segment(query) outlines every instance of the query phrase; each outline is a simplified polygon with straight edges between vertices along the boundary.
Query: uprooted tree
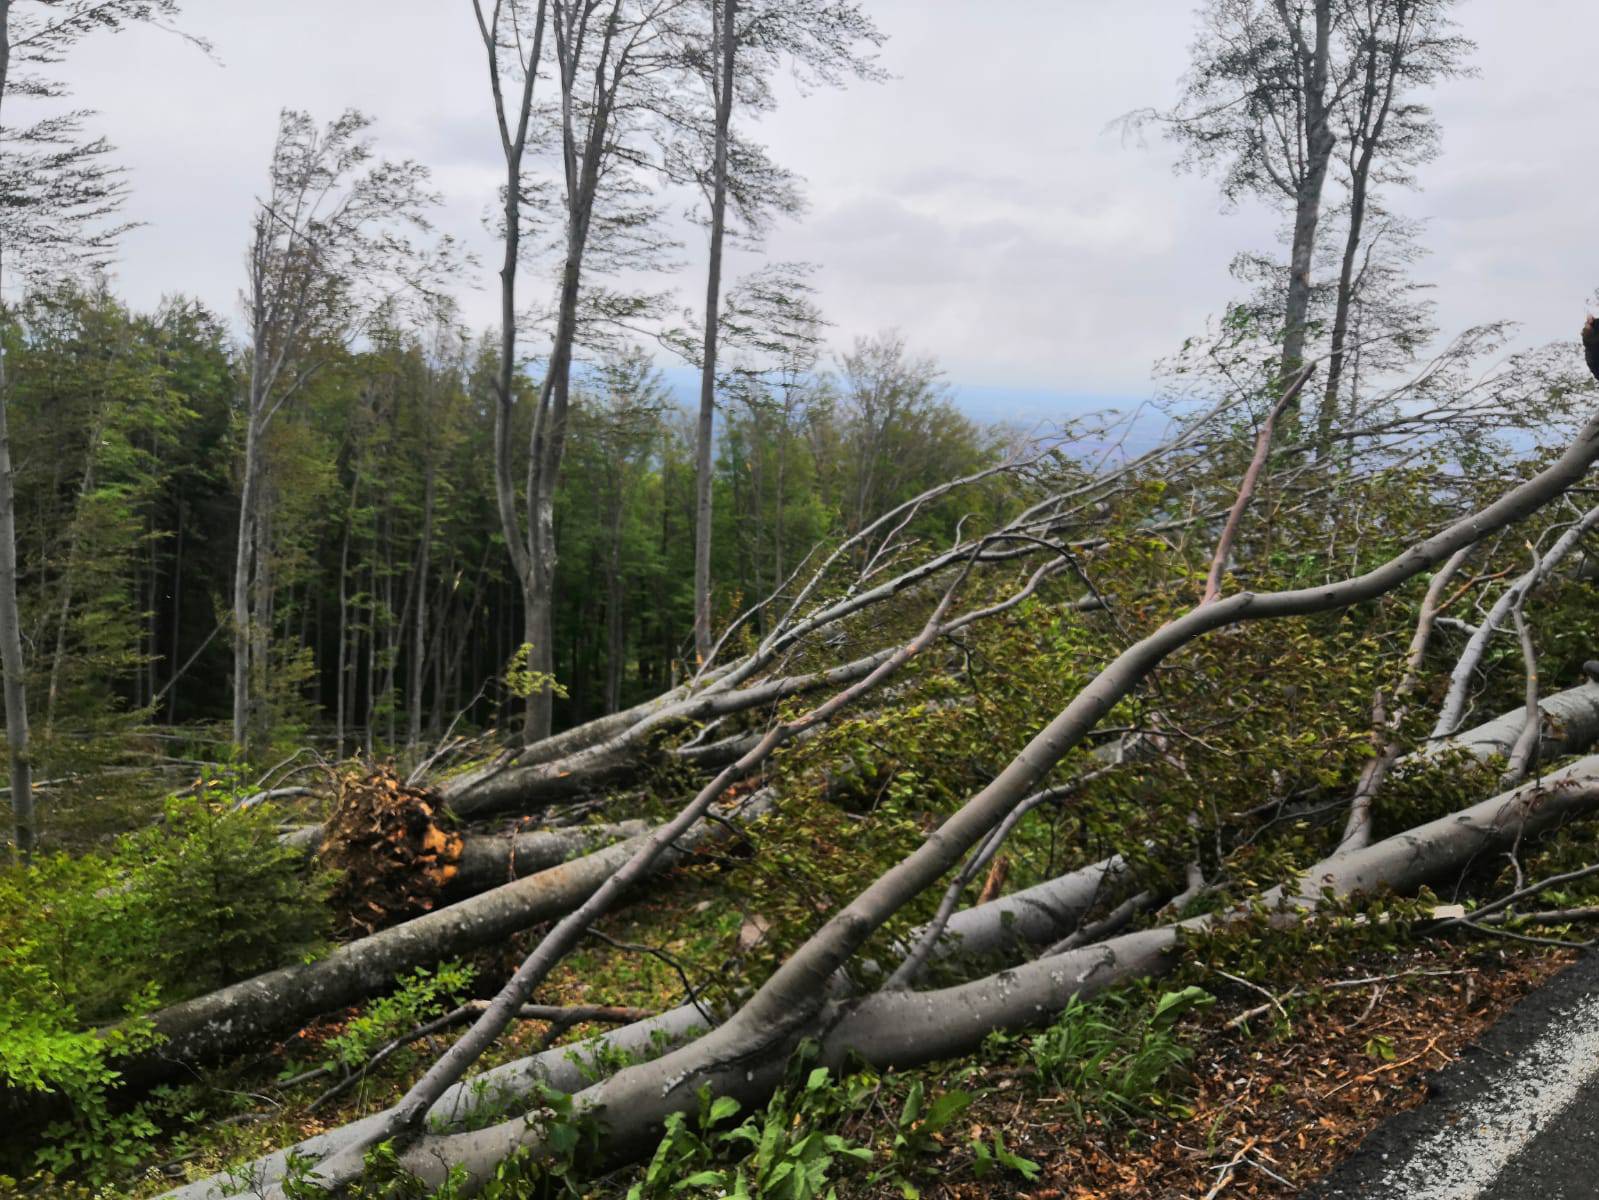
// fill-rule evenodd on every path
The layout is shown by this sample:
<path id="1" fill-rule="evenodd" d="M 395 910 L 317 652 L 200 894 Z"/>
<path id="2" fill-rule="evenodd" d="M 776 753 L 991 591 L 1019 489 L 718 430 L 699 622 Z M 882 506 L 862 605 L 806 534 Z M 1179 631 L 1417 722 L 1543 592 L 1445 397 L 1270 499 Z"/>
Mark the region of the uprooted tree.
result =
<path id="1" fill-rule="evenodd" d="M 162 1042 L 124 1064 L 134 1078 L 236 1052 L 381 989 L 401 971 L 537 926 L 546 930 L 473 1023 L 392 1108 L 172 1196 L 287 1195 L 286 1186 L 355 1189 L 379 1143 L 391 1168 L 468 1195 L 514 1157 L 524 1170 L 565 1152 L 540 1089 L 564 1091 L 594 1134 L 590 1167 L 645 1154 L 670 1114 L 694 1109 L 702 1090 L 757 1103 L 777 1085 L 796 1046 L 813 1040 L 826 1061 L 901 1066 L 971 1053 L 991 1031 L 1037 1025 L 1077 996 L 1172 968 L 1200 935 L 1313 921 L 1324 904 L 1448 880 L 1488 849 L 1512 848 L 1599 807 L 1599 759 L 1544 769 L 1599 740 L 1599 685 L 1542 691 L 1527 611 L 1538 593 L 1586 586 L 1556 568 L 1592 523 L 1567 498 L 1599 456 L 1599 416 L 1578 423 L 1564 449 L 1532 455 L 1525 480 L 1508 487 L 1456 470 L 1459 442 L 1436 439 L 1440 411 L 1395 399 L 1368 435 L 1329 455 L 1277 428 L 1310 368 L 1255 402 L 1231 396 L 1179 422 L 1173 435 L 1144 455 L 1097 462 L 1060 440 L 902 504 L 807 564 L 766 602 L 761 637 L 734 626 L 692 680 L 648 703 L 469 767 L 419 804 L 447 804 L 463 822 L 516 812 L 559 821 L 600 808 L 611 821 L 658 792 L 647 826 L 613 826 L 614 845 L 555 838 L 570 861 L 520 876 L 515 832 L 478 843 L 482 882 L 507 881 L 358 939 L 315 961 L 283 968 L 152 1014 Z M 808 914 L 789 918 L 745 967 L 751 991 L 703 997 L 583 1044 L 587 1074 L 559 1050 L 466 1076 L 600 918 L 713 844 L 736 874 L 784 853 L 785 825 L 814 838 L 818 822 L 856 827 L 807 887 Z M 1051 853 L 1031 887 L 962 904 L 999 854 L 1037 844 L 1031 821 L 1051 828 Z M 919 511 L 953 494 L 1000 514 L 940 551 L 917 540 Z M 1509 619 L 1522 634 L 1523 686 L 1483 674 L 1482 645 Z M 1526 382 L 1508 375 L 1443 411 L 1480 432 Z M 428 870 L 464 861 L 475 835 L 422 833 Z M 1485 612 L 1458 652 L 1442 646 L 1467 598 Z M 1456 679 L 1430 736 L 1423 682 L 1440 674 Z M 1493 719 L 1459 732 L 1473 680 Z M 347 846 L 339 816 L 299 840 Z M 1518 403 L 1587 397 L 1540 381 Z M 1532 569 L 1496 587 L 1531 544 Z M 618 1049 L 660 1053 L 616 1069 Z M 1553 401 L 1543 410 L 1552 429 L 1568 421 Z M 1352 506 L 1366 518 L 1352 529 L 1337 516 Z"/>

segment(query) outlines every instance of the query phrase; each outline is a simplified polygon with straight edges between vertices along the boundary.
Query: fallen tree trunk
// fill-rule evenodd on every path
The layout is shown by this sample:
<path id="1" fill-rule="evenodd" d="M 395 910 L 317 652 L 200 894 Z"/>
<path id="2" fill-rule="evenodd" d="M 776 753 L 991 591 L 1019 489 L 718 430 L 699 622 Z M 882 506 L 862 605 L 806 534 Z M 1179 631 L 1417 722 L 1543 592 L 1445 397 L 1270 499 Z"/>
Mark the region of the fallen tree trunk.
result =
<path id="1" fill-rule="evenodd" d="M 1087 683 L 1015 758 L 914 850 L 837 911 L 816 934 L 791 954 L 729 1021 L 699 1041 L 656 1062 L 628 1069 L 580 1097 L 579 1107 L 612 1124 L 613 1144 L 624 1151 L 654 1132 L 663 1116 L 691 1104 L 699 1083 L 730 1094 L 759 1093 L 780 1069 L 798 1038 L 826 1030 L 849 1012 L 829 998 L 829 981 L 895 914 L 937 882 L 983 839 L 991 836 L 1064 757 L 1083 744 L 1099 721 L 1173 654 L 1211 632 L 1243 622 L 1318 614 L 1357 605 L 1385 595 L 1457 551 L 1525 517 L 1577 483 L 1599 454 L 1598 417 L 1588 422 L 1559 460 L 1483 509 L 1463 517 L 1361 575 L 1274 593 L 1245 592 L 1210 600 L 1133 641 Z M 543 1131 L 524 1120 L 448 1139 L 421 1136 L 424 1104 L 383 1129 L 406 1134 L 401 1161 L 424 1181 L 440 1182 L 446 1168 L 465 1168 L 469 1185 L 480 1184 L 510 1150 L 523 1146 L 536 1156 L 544 1150 Z M 1091 970 L 1071 980 L 1055 960 L 1046 960 L 1043 979 L 1058 991 L 1081 990 L 1084 981 L 1106 973 L 1102 946 Z M 360 1171 L 360 1155 L 346 1152 L 329 1171 Z M 1348 855 L 1339 869 L 1359 860 L 1377 862 L 1371 850 Z M 1424 857 L 1407 845 L 1405 862 Z M 927 995 L 902 997 L 931 1005 Z M 995 984 L 1004 993 L 1011 972 Z M 458 1058 L 465 1039 L 445 1059 Z M 1033 1020 L 1047 1010 L 1035 1003 Z"/>
<path id="2" fill-rule="evenodd" d="M 544 1087 L 571 1094 L 587 1086 L 598 1063 L 622 1056 L 642 1057 L 663 1047 L 680 1044 L 712 1024 L 695 1005 L 686 1004 L 652 1018 L 574 1043 L 558 1047 L 490 1069 L 451 1088 L 429 1111 L 429 1124 L 438 1128 L 458 1128 L 471 1123 L 482 1114 L 528 1103 Z M 163 1200 L 221 1200 L 262 1195 L 287 1173 L 291 1159 L 322 1158 L 335 1154 L 379 1128 L 389 1113 L 384 1110 L 213 1176 L 193 1182 L 166 1193 Z"/>
<path id="3" fill-rule="evenodd" d="M 622 1054 L 639 1056 L 684 1043 L 715 1024 L 709 1013 L 692 1003 L 654 1017 L 569 1046 L 559 1047 L 496 1067 L 451 1088 L 428 1112 L 428 1125 L 437 1128 L 461 1127 L 498 1106 L 525 1106 L 537 1097 L 541 1086 L 572 1094 L 590 1083 L 593 1064 L 614 1060 Z M 1070 930 L 1109 888 L 1126 876 L 1126 864 L 1115 856 L 1038 885 L 953 915 L 935 952 L 935 957 L 1015 957 L 1023 949 L 1040 947 Z M 326 1158 L 363 1139 L 379 1126 L 387 1111 L 317 1136 L 221 1175 L 196 1182 L 168 1194 L 174 1200 L 222 1200 L 223 1196 L 254 1195 L 283 1176 L 289 1156 Z M 248 1181 L 250 1191 L 225 1191 L 235 1181 Z"/>
<path id="4" fill-rule="evenodd" d="M 954 987 L 925 992 L 879 992 L 857 1003 L 836 1004 L 782 1031 L 786 1047 L 806 1036 L 821 1036 L 825 1061 L 839 1066 L 854 1056 L 880 1068 L 905 1067 L 971 1053 L 995 1030 L 1022 1030 L 1047 1022 L 1074 997 L 1087 997 L 1126 981 L 1164 973 L 1177 962 L 1184 934 L 1249 916 L 1247 907 L 1129 934 Z M 1546 778 L 1360 850 L 1326 860 L 1305 873 L 1296 889 L 1269 892 L 1261 899 L 1291 921 L 1316 908 L 1325 894 L 1338 897 L 1387 889 L 1405 893 L 1464 868 L 1477 856 L 1599 808 L 1599 757 L 1594 755 Z M 784 1053 L 727 1064 L 708 1048 L 709 1037 L 622 1071 L 576 1095 L 577 1110 L 597 1118 L 606 1133 L 605 1160 L 613 1162 L 639 1157 L 651 1148 L 667 1115 L 692 1108 L 700 1087 L 753 1104 L 761 1102 L 782 1077 Z M 544 1129 L 518 1118 L 487 1129 L 420 1138 L 401 1155 L 401 1165 L 427 1185 L 439 1186 L 450 1169 L 465 1177 L 465 1196 L 492 1179 L 499 1164 L 516 1149 L 537 1153 L 544 1149 Z"/>
<path id="5" fill-rule="evenodd" d="M 1470 637 L 1451 674 L 1449 687 L 1432 732 L 1434 739 L 1454 732 L 1464 720 L 1470 682 L 1486 651 L 1489 639 L 1524 602 L 1527 596 L 1545 582 L 1564 558 L 1599 522 L 1599 505 L 1588 511 L 1558 538 L 1541 557 L 1536 556 L 1532 568 L 1505 590 Z"/>
<path id="6" fill-rule="evenodd" d="M 1013 1030 L 1037 1025 L 1040 1013 L 1059 1011 L 1072 996 L 1156 972 L 1173 958 L 1182 930 L 1200 930 L 1249 916 L 1249 905 L 1123 936 L 956 987 L 921 993 L 878 993 L 859 1004 L 826 1040 L 834 1055 L 851 1049 L 883 1065 L 910 1065 L 970 1052 L 994 1029 Z M 1509 846 L 1570 819 L 1599 812 L 1599 755 L 1586 757 L 1551 775 L 1353 852 L 1335 856 L 1306 871 L 1294 889 L 1273 889 L 1261 898 L 1265 908 L 1299 915 L 1314 910 L 1325 896 L 1341 897 L 1387 891 L 1403 895 L 1465 869 L 1477 856 Z"/>
<path id="7" fill-rule="evenodd" d="M 1105 985 L 1165 970 L 1176 942 L 1176 925 L 1132 933 L 957 987 L 928 992 L 882 992 L 863 1001 L 826 1042 L 831 1055 L 842 1045 L 876 1047 L 897 1057 L 881 1065 L 909 1065 L 919 1044 L 942 1045 L 927 1029 L 962 1011 L 969 1021 L 993 1009 L 990 992 L 1009 997 L 1009 981 L 1026 975 L 1032 987 L 1042 986 L 1036 976 L 1046 962 L 1049 979 L 1081 977 L 1082 988 L 1053 998 L 1056 1008 L 1042 1008 L 1033 993 L 1003 1009 L 1023 1026 L 1059 1009 L 1071 995 L 1090 995 Z M 1599 755 L 1576 763 L 1541 783 L 1526 786 L 1355 853 L 1336 857 L 1305 873 L 1300 903 L 1314 903 L 1320 879 L 1340 893 L 1389 885 L 1398 890 L 1420 885 L 1472 855 L 1461 843 L 1477 836 L 1513 840 L 1519 819 L 1532 818 L 1522 832 L 1532 832 L 1599 805 Z M 589 1083 L 578 1064 L 682 1044 L 714 1023 L 694 1005 L 685 1005 L 647 1021 L 497 1067 L 451 1089 L 428 1113 L 433 1129 L 465 1126 L 493 1106 L 524 1107 L 536 1099 L 540 1085 L 573 1093 Z M 1115 856 L 1028 889 L 954 914 L 934 953 L 936 957 L 1011 958 L 1028 946 L 1039 948 L 1070 932 L 1090 908 L 1127 877 L 1125 861 Z M 282 1176 L 289 1155 L 324 1159 L 356 1143 L 379 1126 L 382 1113 L 315 1137 L 237 1169 L 228 1178 L 248 1179 L 252 1191 L 225 1193 L 223 1177 L 199 1181 L 168 1194 L 172 1200 L 222 1200 L 223 1195 L 257 1195 Z M 893 1038 L 882 1031 L 899 1020 L 917 1031 L 914 1038 Z M 959 1048 L 926 1057 L 949 1057 L 962 1052 Z M 986 1036 L 965 1028 L 960 1037 Z M 1209 917 L 1186 923 L 1200 928 Z"/>
<path id="8" fill-rule="evenodd" d="M 829 670 L 771 680 L 734 692 L 701 693 L 653 711 L 615 737 L 554 760 L 528 766 L 509 763 L 445 787 L 441 796 L 457 815 L 468 816 L 545 804 L 588 791 L 626 777 L 637 768 L 638 751 L 650 735 L 671 725 L 708 720 L 754 709 L 805 693 L 845 685 L 865 678 L 894 655 L 897 645 Z"/>
<path id="9" fill-rule="evenodd" d="M 1546 762 L 1574 753 L 1579 753 L 1599 742 L 1599 684 L 1591 681 L 1543 698 L 1538 705 L 1541 715 L 1541 733 L 1535 761 Z M 1482 762 L 1496 756 L 1509 758 L 1526 725 L 1527 709 L 1518 707 L 1472 729 L 1428 743 L 1412 757 L 1418 762 L 1434 761 L 1456 752 L 1463 752 Z"/>
<path id="10" fill-rule="evenodd" d="M 650 822 L 636 819 L 617 823 L 574 826 L 566 829 L 542 830 L 504 835 L 470 835 L 464 838 L 460 857 L 455 861 L 456 872 L 446 887 L 446 896 L 457 897 L 472 895 L 551 868 L 596 851 L 617 841 L 636 838 L 650 830 Z"/>
<path id="11" fill-rule="evenodd" d="M 636 820 L 503 834 L 468 834 L 463 837 L 459 857 L 452 862 L 457 872 L 449 879 L 446 894 L 453 896 L 470 895 L 549 868 L 598 849 L 614 841 L 635 837 L 650 828 L 647 821 Z M 321 847 L 324 835 L 323 825 L 297 827 L 279 836 L 282 844 L 311 854 Z"/>
<path id="12" fill-rule="evenodd" d="M 647 833 L 345 944 L 314 961 L 283 967 L 158 1011 L 147 1018 L 162 1041 L 152 1051 L 118 1062 L 118 1067 L 129 1080 L 142 1083 L 168 1075 L 180 1064 L 214 1060 L 293 1029 L 316 1016 L 358 1002 L 391 986 L 398 973 L 482 946 L 499 943 L 512 934 L 569 913 L 597 890 L 635 853 Z M 680 863 L 702 845 L 730 837 L 727 824 L 704 820 L 661 857 L 655 868 L 660 873 Z M 775 805 L 772 794 L 765 789 L 744 799 L 723 815 L 748 820 L 763 815 Z"/>
<path id="13" fill-rule="evenodd" d="M 1356 576 L 1278 592 L 1242 592 L 1204 602 L 1133 642 L 1093 677 L 994 779 L 946 820 L 925 842 L 871 883 L 783 962 L 731 1019 L 690 1049 L 665 1056 L 675 1074 L 653 1078 L 623 1119 L 652 1128 L 682 1097 L 669 1095 L 681 1085 L 705 1082 L 717 1087 L 733 1063 L 747 1082 L 766 1071 L 780 1069 L 800 1032 L 813 1025 L 826 1009 L 826 983 L 887 921 L 954 867 L 966 853 L 994 832 L 1067 754 L 1082 744 L 1099 721 L 1174 653 L 1213 631 L 1246 622 L 1306 616 L 1348 608 L 1383 596 L 1459 551 L 1519 521 L 1571 488 L 1599 456 L 1599 415 L 1594 416 L 1555 462 L 1479 511 L 1467 514 L 1375 567 Z M 407 1109 L 402 1127 L 410 1142 L 405 1162 L 439 1164 L 418 1133 L 422 1109 Z M 322 1167 L 341 1183 L 360 1168 L 359 1156 L 348 1153 Z M 613 1116 L 619 1111 L 608 1106 L 622 1073 L 587 1100 Z M 522 1123 L 499 1152 L 523 1144 L 537 1147 L 540 1138 Z M 469 1164 L 467 1174 L 475 1180 L 482 1161 L 464 1144 L 448 1161 Z"/>

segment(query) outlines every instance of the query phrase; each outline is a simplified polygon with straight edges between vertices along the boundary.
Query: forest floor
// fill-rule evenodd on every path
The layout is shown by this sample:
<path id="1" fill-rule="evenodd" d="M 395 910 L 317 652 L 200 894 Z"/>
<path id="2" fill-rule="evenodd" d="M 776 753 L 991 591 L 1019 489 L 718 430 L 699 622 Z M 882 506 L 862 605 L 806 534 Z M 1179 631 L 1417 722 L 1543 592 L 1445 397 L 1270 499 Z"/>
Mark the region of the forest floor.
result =
<path id="1" fill-rule="evenodd" d="M 1432 1093 L 1430 1079 L 1535 988 L 1574 959 L 1570 951 L 1522 947 L 1504 950 L 1440 945 L 1350 964 L 1301 984 L 1308 994 L 1322 989 L 1314 1007 L 1283 1002 L 1287 1015 L 1250 990 L 1224 983 L 1215 990 L 1220 1001 L 1202 1015 L 1186 1102 L 1175 1114 L 1119 1127 L 1098 1125 L 1079 1131 L 1049 1096 L 1027 1097 L 1000 1079 L 967 1116 L 1002 1131 L 1007 1146 L 1039 1163 L 1039 1178 L 1014 1193 L 1029 1200 L 1175 1200 L 1198 1197 L 1284 1197 L 1297 1195 L 1345 1158 L 1385 1119 L 1421 1104 Z M 956 1177 L 924 1190 L 928 1197 L 970 1198 L 996 1195 L 988 1181 Z M 1359 987 L 1339 986 L 1361 977 L 1364 969 L 1375 982 Z M 1240 1026 L 1234 1023 L 1245 1013 L 1259 1014 Z"/>
<path id="2" fill-rule="evenodd" d="M 1199 981 L 1216 1001 L 1183 1017 L 1178 1031 L 1190 1057 L 1132 1112 L 1041 1083 L 1020 1037 L 996 1038 L 976 1058 L 873 1079 L 874 1101 L 839 1115 L 831 1127 L 883 1163 L 890 1156 L 900 1098 L 918 1081 L 930 1096 L 959 1088 L 971 1102 L 947 1128 L 935 1132 L 909 1173 L 891 1177 L 862 1168 L 835 1176 L 841 1200 L 876 1200 L 907 1195 L 906 1183 L 931 1200 L 1010 1196 L 1031 1200 L 1176 1200 L 1182 1198 L 1294 1196 L 1338 1164 L 1382 1121 L 1427 1099 L 1430 1079 L 1521 999 L 1576 958 L 1571 950 L 1505 942 L 1424 940 L 1307 957 L 1305 963 L 1270 972 L 1271 987 L 1218 972 Z M 676 873 L 640 902 L 600 922 L 601 934 L 566 961 L 543 994 L 548 1003 L 623 1004 L 664 1009 L 680 1002 L 696 967 L 734 938 L 753 936 L 748 920 L 726 910 L 714 872 L 696 870 Z M 391 1102 L 443 1041 L 398 1056 L 338 1103 L 307 1110 L 318 1089 L 299 1089 L 217 1128 L 139 1190 L 149 1196 L 178 1177 L 336 1126 Z M 269 1074 L 289 1063 L 313 1063 L 357 1009 L 316 1022 L 227 1081 L 213 1077 L 211 1084 L 260 1095 L 273 1089 Z M 547 1028 L 522 1021 L 501 1040 L 490 1061 L 506 1061 L 538 1050 Z M 584 1196 L 621 1198 L 638 1174 L 627 1170 L 585 1186 Z M 475 993 L 491 992 L 498 959 L 508 966 L 514 947 L 479 959 Z M 1026 1166 L 996 1170 L 973 1146 L 994 1144 Z M 578 1027 L 571 1038 L 599 1032 L 599 1027 Z"/>
<path id="3" fill-rule="evenodd" d="M 839 1071 L 814 1093 L 803 1069 L 791 1076 L 785 1101 L 790 1146 L 811 1130 L 850 1148 L 827 1171 L 839 1200 L 971 1200 L 993 1196 L 1041 1200 L 1157 1200 L 1306 1195 L 1384 1121 L 1427 1100 L 1433 1077 L 1525 997 L 1577 958 L 1574 949 L 1461 930 L 1439 935 L 1430 897 L 1390 908 L 1382 897 L 1358 914 L 1336 907 L 1292 931 L 1249 927 L 1192 941 L 1169 979 L 1123 986 L 1070 1009 L 1043 1031 L 993 1035 L 977 1054 L 908 1071 Z M 461 1028 L 434 1032 L 363 1068 L 376 1047 L 465 1000 L 490 998 L 542 933 L 538 926 L 443 965 L 397 979 L 394 995 L 334 1012 L 222 1066 L 202 1069 L 152 1094 L 157 1130 L 139 1150 L 138 1166 L 104 1191 L 37 1177 L 20 1194 L 68 1198 L 147 1197 L 355 1120 L 394 1103 Z M 605 915 L 537 992 L 539 1003 L 666 1011 L 694 997 L 725 1011 L 783 954 L 783 873 L 794 868 L 779 842 L 751 854 L 753 842 L 705 849 L 686 864 L 639 887 L 629 902 Z M 479 1065 L 486 1068 L 607 1031 L 597 1023 L 557 1030 L 540 1020 L 515 1021 Z M 699 1163 L 731 1177 L 748 1167 L 748 1148 L 724 1124 L 697 1129 Z M 623 1200 L 644 1176 L 636 1166 L 548 1192 L 549 1197 Z M 1599 830 L 1576 825 L 1565 829 L 1560 854 L 1593 862 Z M 828 862 L 843 855 L 819 829 L 804 828 L 802 854 Z M 301 820 L 328 817 L 323 797 L 291 806 Z M 732 1194 L 713 1187 L 682 1192 L 683 1200 Z M 1524 851 L 1541 872 L 1554 869 L 1531 844 Z M 1165 1002 L 1182 995 L 1187 1001 L 1162 1021 Z M 773 1110 L 737 1113 L 758 1126 Z M 354 1059 L 338 1060 L 354 1042 L 365 1046 Z M 1475 895 L 1475 878 L 1449 899 Z"/>

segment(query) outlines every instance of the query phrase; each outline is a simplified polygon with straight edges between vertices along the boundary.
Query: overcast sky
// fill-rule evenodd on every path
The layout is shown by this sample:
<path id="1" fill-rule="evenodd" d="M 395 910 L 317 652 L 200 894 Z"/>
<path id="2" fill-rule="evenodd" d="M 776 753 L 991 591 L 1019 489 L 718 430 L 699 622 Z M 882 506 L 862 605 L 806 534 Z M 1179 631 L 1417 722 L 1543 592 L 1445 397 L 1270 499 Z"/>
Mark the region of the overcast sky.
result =
<path id="1" fill-rule="evenodd" d="M 1173 174 L 1170 145 L 1129 142 L 1107 125 L 1129 109 L 1173 100 L 1193 30 L 1191 0 L 864 0 L 889 38 L 882 60 L 892 80 L 796 98 L 762 123 L 759 136 L 807 181 L 810 211 L 769 238 L 770 257 L 811 260 L 835 342 L 897 326 L 915 349 L 935 356 L 974 409 L 1030 415 L 1148 392 L 1151 367 L 1240 292 L 1226 268 L 1237 250 L 1271 246 L 1279 221 L 1264 210 L 1224 211 L 1210 180 Z M 185 27 L 214 41 L 219 65 L 172 37 L 148 29 L 86 43 L 67 65 L 78 102 L 99 110 L 91 125 L 117 145 L 132 187 L 128 216 L 145 224 L 128 237 L 117 273 L 119 290 L 141 308 L 174 291 L 192 294 L 236 318 L 246 227 L 282 106 L 304 107 L 324 119 L 351 105 L 375 115 L 381 150 L 427 162 L 446 201 L 438 225 L 483 250 L 478 286 L 461 297 L 474 327 L 494 323 L 492 246 L 482 226 L 501 174 L 479 43 L 467 0 L 190 0 Z M 1598 87 L 1591 60 L 1592 5 L 1570 0 L 1463 0 L 1462 30 L 1478 42 L 1478 78 L 1450 82 L 1432 97 L 1444 130 L 1444 155 L 1423 170 L 1424 191 L 1400 206 L 1429 222 L 1418 276 L 1433 283 L 1445 332 L 1497 317 L 1519 320 L 1528 343 L 1573 335 L 1599 278 L 1592 204 L 1599 173 L 1592 132 Z M 682 289 L 686 304 L 699 289 L 704 236 L 692 231 Z"/>

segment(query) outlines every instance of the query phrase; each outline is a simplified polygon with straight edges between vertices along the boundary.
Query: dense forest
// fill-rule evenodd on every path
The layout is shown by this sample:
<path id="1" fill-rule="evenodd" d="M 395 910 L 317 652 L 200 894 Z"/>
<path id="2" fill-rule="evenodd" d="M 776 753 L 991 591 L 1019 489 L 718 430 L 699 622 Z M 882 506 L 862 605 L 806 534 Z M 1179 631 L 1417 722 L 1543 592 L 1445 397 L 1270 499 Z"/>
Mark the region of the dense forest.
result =
<path id="1" fill-rule="evenodd" d="M 14 311 L 8 355 L 20 580 L 19 607 L 40 700 L 32 755 L 43 777 L 76 775 L 120 756 L 226 756 L 231 712 L 229 613 L 238 518 L 236 407 L 243 367 L 225 320 L 180 297 L 153 314 L 131 314 L 102 285 L 34 292 Z M 374 329 L 361 348 L 332 354 L 264 440 L 266 524 L 248 602 L 260 649 L 243 752 L 253 761 L 308 744 L 340 759 L 351 752 L 413 760 L 454 722 L 475 730 L 494 725 L 509 698 L 502 679 L 523 641 L 520 596 L 492 505 L 494 346 L 449 326 Z M 1007 440 L 966 420 L 943 392 L 936 368 L 889 335 L 862 340 L 824 375 L 814 350 L 786 374 L 744 373 L 715 458 L 714 610 L 723 627 L 749 599 L 774 592 L 824 536 L 856 533 L 873 515 L 1003 457 Z M 553 522 L 562 553 L 553 649 L 556 726 L 574 725 L 669 690 L 693 664 L 694 431 L 647 358 L 635 352 L 597 360 L 575 389 Z M 960 514 L 931 508 L 928 528 L 949 531 Z"/>
<path id="2" fill-rule="evenodd" d="M 1424 277 L 1425 227 L 1399 214 L 1443 144 L 1429 96 L 1474 70 L 1453 0 L 1205 0 L 1170 102 L 1120 120 L 1282 224 L 1277 247 L 1239 255 L 1206 328 L 1175 329 L 1146 404 L 1026 426 L 974 421 L 914 331 L 836 329 L 821 308 L 815 265 L 771 260 L 723 278 L 730 247 L 752 255 L 777 221 L 803 221 L 804 185 L 757 141 L 760 116 L 822 87 L 894 87 L 867 0 L 474 0 L 446 17 L 473 26 L 500 187 L 482 199 L 500 258 L 485 264 L 439 233 L 428 164 L 386 157 L 373 116 L 283 110 L 253 210 L 241 213 L 237 310 L 174 292 L 151 312 L 130 308 L 111 282 L 129 179 L 68 88 L 80 44 L 152 25 L 208 54 L 177 0 L 0 0 L 0 660 L 8 757 L 0 920 L 0 1192 L 22 1196 L 557 1197 L 1275 1196 L 1296 1194 L 1426 1087 L 1423 1077 L 1581 946 L 1599 894 L 1599 617 L 1591 552 L 1599 334 L 1522 349 L 1508 322 L 1440 331 Z M 692 300 L 638 282 L 685 258 L 704 279 Z M 490 285 L 501 319 L 473 329 L 458 297 Z M 680 244 L 668 217 L 688 199 L 695 238 Z"/>

